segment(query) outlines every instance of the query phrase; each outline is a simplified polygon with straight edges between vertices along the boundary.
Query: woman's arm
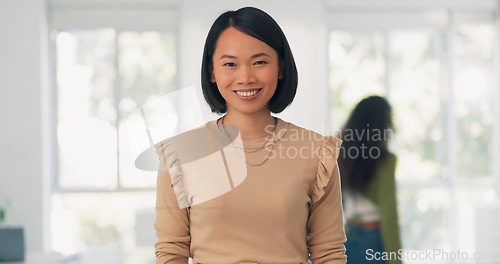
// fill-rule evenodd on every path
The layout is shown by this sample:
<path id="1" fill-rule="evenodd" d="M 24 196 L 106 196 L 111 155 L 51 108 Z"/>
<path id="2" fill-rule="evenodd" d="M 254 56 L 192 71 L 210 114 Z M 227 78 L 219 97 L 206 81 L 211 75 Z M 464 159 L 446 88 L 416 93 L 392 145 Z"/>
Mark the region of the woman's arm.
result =
<path id="1" fill-rule="evenodd" d="M 330 264 L 337 263 L 346 263 L 345 248 L 343 244 L 346 240 L 343 224 L 343 217 L 341 201 L 340 178 L 338 167 L 336 161 L 340 144 L 340 140 L 328 136 L 325 140 L 322 153 L 320 153 L 316 184 L 316 188 L 313 192 L 312 202 L 307 226 L 308 232 L 308 243 L 311 260 L 313 264 L 322 263 L 326 263 Z"/>
<path id="2" fill-rule="evenodd" d="M 397 202 L 395 174 L 396 162 L 397 158 L 394 154 L 390 153 L 389 154 L 383 164 L 384 164 L 378 171 L 376 186 L 376 204 L 378 205 L 381 218 L 381 230 L 384 247 L 385 252 L 394 252 L 397 254 L 401 247 L 399 227 L 398 221 Z M 402 263 L 401 260 L 390 260 L 389 263 L 394 264 Z"/>
<path id="3" fill-rule="evenodd" d="M 157 241 L 155 244 L 156 264 L 176 263 L 188 263 L 188 259 L 190 255 L 190 244 L 189 213 L 189 208 L 180 209 L 177 200 L 168 171 L 166 169 L 158 171 L 157 186 L 156 217 L 154 227 L 156 231 Z"/>

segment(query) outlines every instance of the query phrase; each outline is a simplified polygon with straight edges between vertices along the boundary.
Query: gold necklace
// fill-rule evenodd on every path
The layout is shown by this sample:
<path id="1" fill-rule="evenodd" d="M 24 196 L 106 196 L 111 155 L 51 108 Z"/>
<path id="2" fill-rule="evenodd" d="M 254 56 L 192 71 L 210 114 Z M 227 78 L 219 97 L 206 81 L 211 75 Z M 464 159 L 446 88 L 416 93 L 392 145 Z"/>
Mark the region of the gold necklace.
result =
<path id="1" fill-rule="evenodd" d="M 242 147 L 235 145 L 237 148 L 242 150 L 247 153 L 254 153 L 258 151 L 259 151 L 265 147 L 271 138 L 272 137 L 274 136 L 277 125 L 277 118 L 273 117 L 274 122 L 274 126 L 272 131 L 271 133 L 264 144 L 258 148 L 254 150 L 246 150 Z M 225 116 L 224 115 L 221 119 L 221 123 L 224 131 L 226 135 L 231 142 L 234 142 L 231 138 L 227 130 L 226 131 L 224 120 Z"/>
<path id="2" fill-rule="evenodd" d="M 277 118 L 273 117 L 274 121 L 274 127 L 272 133 L 267 140 L 261 147 L 256 150 L 250 151 L 248 151 L 241 147 L 237 146 L 231 138 L 228 132 L 225 127 L 224 120 L 224 115 L 221 119 L 222 126 L 225 133 L 234 149 L 235 149 L 236 153 L 240 159 L 250 166 L 260 166 L 267 162 L 269 159 L 274 149 L 274 148 L 276 141 L 276 135 L 275 131 L 277 126 Z M 273 139 L 273 142 L 271 146 L 271 151 L 270 149 L 269 153 L 264 160 L 256 164 L 250 163 L 243 157 L 241 157 L 238 151 L 238 149 L 240 149 L 248 153 L 254 153 L 264 148 L 269 141 L 272 135 Z"/>

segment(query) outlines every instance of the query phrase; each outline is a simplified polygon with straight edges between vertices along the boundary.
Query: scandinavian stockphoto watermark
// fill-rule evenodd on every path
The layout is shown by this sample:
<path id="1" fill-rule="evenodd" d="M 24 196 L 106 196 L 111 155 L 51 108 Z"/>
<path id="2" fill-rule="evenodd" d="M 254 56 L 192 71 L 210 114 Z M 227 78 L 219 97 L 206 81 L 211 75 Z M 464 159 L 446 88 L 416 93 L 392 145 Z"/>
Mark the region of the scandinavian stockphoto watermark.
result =
<path id="1" fill-rule="evenodd" d="M 383 252 L 375 251 L 372 249 L 367 249 L 365 257 L 367 261 L 378 261 L 382 260 L 387 261 L 391 260 L 412 261 L 419 262 L 423 261 L 427 263 L 435 261 L 436 262 L 471 263 L 498 263 L 500 260 L 500 252 L 469 251 L 465 250 L 451 250 L 439 249 L 435 249 L 413 250 L 401 249 L 396 252 Z"/>
<path id="2" fill-rule="evenodd" d="M 375 144 L 367 144 L 363 143 L 354 146 L 350 144 L 345 144 L 350 141 L 369 142 L 390 142 L 393 138 L 393 130 L 388 128 L 383 130 L 370 128 L 368 123 L 366 128 L 360 129 L 333 130 L 326 127 L 314 130 L 298 129 L 291 128 L 286 131 L 286 136 L 280 140 L 285 141 L 310 142 L 309 146 L 299 146 L 301 147 L 278 145 L 271 153 L 270 158 L 299 158 L 306 159 L 318 154 L 318 147 L 314 147 L 313 141 L 321 141 L 324 135 L 335 135 L 340 138 L 342 138 L 344 142 L 340 147 L 341 158 L 358 159 L 356 158 L 367 159 L 378 159 L 381 155 L 381 149 Z M 267 126 L 265 131 L 270 134 L 273 132 L 274 126 Z"/>

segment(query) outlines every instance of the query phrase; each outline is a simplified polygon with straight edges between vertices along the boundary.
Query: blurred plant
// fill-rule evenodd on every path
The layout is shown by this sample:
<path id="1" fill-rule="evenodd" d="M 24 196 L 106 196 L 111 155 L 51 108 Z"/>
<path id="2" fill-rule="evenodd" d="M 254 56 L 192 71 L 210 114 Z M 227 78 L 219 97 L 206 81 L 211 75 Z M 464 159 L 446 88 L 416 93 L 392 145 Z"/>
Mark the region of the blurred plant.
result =
<path id="1" fill-rule="evenodd" d="M 0 223 L 3 223 L 5 216 L 5 212 L 3 208 L 4 207 L 0 207 Z"/>
<path id="2" fill-rule="evenodd" d="M 7 199 L 4 203 L 4 204 L 0 206 L 0 226 L 2 226 L 7 225 L 10 214 L 11 208 L 11 203 L 10 199 Z"/>

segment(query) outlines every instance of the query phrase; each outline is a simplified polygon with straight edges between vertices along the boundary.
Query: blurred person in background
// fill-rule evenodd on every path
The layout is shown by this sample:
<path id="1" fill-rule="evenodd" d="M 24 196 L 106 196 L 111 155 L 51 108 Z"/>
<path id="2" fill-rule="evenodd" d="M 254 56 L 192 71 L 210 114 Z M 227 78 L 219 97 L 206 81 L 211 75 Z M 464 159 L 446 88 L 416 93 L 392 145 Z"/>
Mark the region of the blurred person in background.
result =
<path id="1" fill-rule="evenodd" d="M 401 248 L 398 220 L 395 179 L 396 155 L 388 151 L 388 145 L 393 133 L 392 113 L 390 104 L 385 98 L 378 96 L 369 96 L 359 102 L 352 112 L 342 131 L 340 137 L 343 141 L 343 146 L 340 151 L 338 162 L 341 173 L 341 182 L 345 217 L 346 221 L 345 228 L 347 239 L 345 244 L 348 263 L 402 263 L 398 256 L 398 252 Z"/>

